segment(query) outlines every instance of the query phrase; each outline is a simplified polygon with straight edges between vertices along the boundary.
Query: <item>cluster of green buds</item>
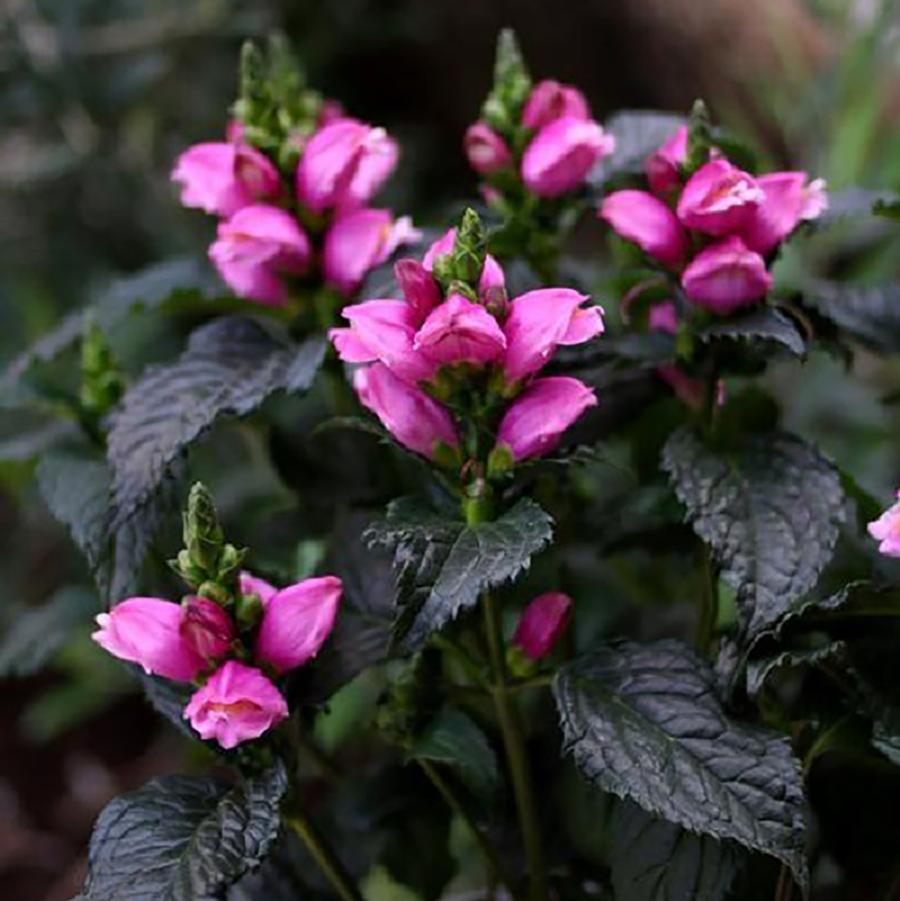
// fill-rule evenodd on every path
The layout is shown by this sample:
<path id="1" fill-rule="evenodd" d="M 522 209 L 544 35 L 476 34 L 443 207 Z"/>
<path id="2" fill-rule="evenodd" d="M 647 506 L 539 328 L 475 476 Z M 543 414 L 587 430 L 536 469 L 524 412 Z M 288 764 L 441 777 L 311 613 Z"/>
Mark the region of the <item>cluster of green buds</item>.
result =
<path id="1" fill-rule="evenodd" d="M 514 33 L 511 29 L 504 29 L 499 36 L 496 53 L 493 86 L 482 106 L 481 117 L 490 127 L 507 139 L 514 148 L 524 143 L 527 138 L 527 130 L 521 124 L 523 108 L 532 88 L 532 81 Z"/>
<path id="2" fill-rule="evenodd" d="M 103 331 L 93 322 L 89 320 L 85 324 L 81 344 L 81 380 L 79 400 L 82 413 L 94 426 L 120 401 L 125 389 L 125 382 L 118 362 Z"/>

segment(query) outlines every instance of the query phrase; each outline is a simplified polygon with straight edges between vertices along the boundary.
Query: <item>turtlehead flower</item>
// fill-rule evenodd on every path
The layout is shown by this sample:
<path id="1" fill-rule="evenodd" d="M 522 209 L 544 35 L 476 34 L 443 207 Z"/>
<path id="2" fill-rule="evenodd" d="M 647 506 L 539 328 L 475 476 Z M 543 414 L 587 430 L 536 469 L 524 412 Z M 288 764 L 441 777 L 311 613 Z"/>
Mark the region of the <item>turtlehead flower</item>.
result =
<path id="1" fill-rule="evenodd" d="M 307 271 L 311 260 L 311 249 L 309 241 L 294 217 L 280 208 L 258 204 L 242 208 L 229 219 L 219 224 L 216 241 L 209 248 L 209 255 L 225 282 L 240 296 L 266 304 L 279 305 L 287 301 L 288 291 L 284 276 L 301 276 Z"/>
<path id="2" fill-rule="evenodd" d="M 139 664 L 145 672 L 178 681 L 190 682 L 207 666 L 207 661 L 182 634 L 182 610 L 180 605 L 163 599 L 148 597 L 133 597 L 119 603 L 107 613 L 97 614 L 96 621 L 99 629 L 90 637 L 114 657 Z"/>
<path id="3" fill-rule="evenodd" d="M 879 542 L 879 552 L 887 556 L 900 557 L 900 500 L 898 500 L 877 519 L 868 524 L 868 531 L 872 538 Z M 900 490 L 896 496 L 900 499 Z"/>
<path id="4" fill-rule="evenodd" d="M 441 295 L 439 287 L 429 270 L 421 263 L 416 260 L 407 258 L 398 260 L 394 267 L 395 277 L 405 301 L 412 308 L 415 321 L 422 322 L 436 305 L 441 302 Z"/>
<path id="5" fill-rule="evenodd" d="M 218 660 L 227 655 L 237 637 L 237 633 L 233 621 L 226 611 L 216 602 L 204 597 L 191 596 L 182 601 L 181 612 L 180 632 L 186 643 L 207 663 Z"/>
<path id="6" fill-rule="evenodd" d="M 183 715 L 204 740 L 214 740 L 225 749 L 231 749 L 248 740 L 256 739 L 288 717 L 289 713 L 285 698 L 272 682 L 258 669 L 234 660 L 229 660 L 216 670 L 203 687 L 196 691 L 185 708 Z"/>
<path id="7" fill-rule="evenodd" d="M 252 574 L 246 571 L 242 571 L 239 575 L 239 586 L 240 592 L 244 595 L 257 595 L 265 606 L 278 590 L 267 581 Z"/>
<path id="8" fill-rule="evenodd" d="M 445 301 L 434 308 L 414 336 L 413 348 L 438 365 L 461 363 L 485 364 L 493 361 L 502 355 L 506 347 L 506 338 L 498 322 L 481 304 L 471 301 L 459 294 L 451 294 Z"/>
<path id="9" fill-rule="evenodd" d="M 829 206 L 824 180 L 818 179 L 810 182 L 806 173 L 801 171 L 769 173 L 758 177 L 757 181 L 763 193 L 763 198 L 741 231 L 741 236 L 749 248 L 765 256 L 789 236 L 802 221 L 809 221 L 818 218 Z"/>
<path id="10" fill-rule="evenodd" d="M 671 268 L 677 268 L 684 263 L 688 250 L 687 236 L 677 217 L 667 205 L 650 193 L 637 190 L 621 190 L 609 194 L 602 203 L 599 214 L 622 238 L 635 243 L 650 256 Z"/>
<path id="11" fill-rule="evenodd" d="M 581 119 L 590 119 L 589 105 L 583 93 L 574 86 L 563 84 L 554 80 L 546 79 L 534 86 L 523 109 L 522 116 L 522 123 L 526 128 L 539 129 L 562 117 L 571 117 Z"/>
<path id="12" fill-rule="evenodd" d="M 687 182 L 677 204 L 677 214 L 684 226 L 708 235 L 722 236 L 734 233 L 745 227 L 764 198 L 763 190 L 752 176 L 736 167 L 722 157 L 710 161 L 697 170 Z"/>
<path id="13" fill-rule="evenodd" d="M 479 121 L 470 125 L 465 134 L 463 145 L 464 151 L 471 166 L 479 174 L 488 175 L 511 165 L 513 161 L 512 153 L 503 138 L 485 123 Z"/>
<path id="14" fill-rule="evenodd" d="M 520 649 L 529 660 L 538 661 L 549 655 L 567 627 L 571 615 L 572 599 L 562 592 L 548 592 L 533 599 L 524 610 L 517 624 L 511 643 Z"/>
<path id="15" fill-rule="evenodd" d="M 278 198 L 282 192 L 281 180 L 277 168 L 263 153 L 251 146 L 240 142 L 239 138 L 235 141 L 202 143 L 190 147 L 179 156 L 171 175 L 173 180 L 182 186 L 181 201 L 184 206 L 202 209 L 208 213 L 226 217 L 249 205 Z"/>
<path id="16" fill-rule="evenodd" d="M 682 286 L 691 301 L 716 313 L 724 315 L 761 299 L 771 289 L 772 277 L 767 270 L 764 259 L 757 253 L 749 249 L 739 237 L 732 236 L 707 247 L 696 256 L 684 271 L 682 277 Z"/>
<path id="17" fill-rule="evenodd" d="M 316 656 L 333 629 L 342 593 L 342 581 L 334 575 L 307 579 L 279 590 L 266 601 L 254 648 L 255 659 L 266 663 L 281 673 L 300 666 Z"/>
<path id="18" fill-rule="evenodd" d="M 664 197 L 669 195 L 681 186 L 680 166 L 686 161 L 687 155 L 688 131 L 687 126 L 682 126 L 660 146 L 646 161 L 644 171 L 650 188 L 654 193 Z"/>

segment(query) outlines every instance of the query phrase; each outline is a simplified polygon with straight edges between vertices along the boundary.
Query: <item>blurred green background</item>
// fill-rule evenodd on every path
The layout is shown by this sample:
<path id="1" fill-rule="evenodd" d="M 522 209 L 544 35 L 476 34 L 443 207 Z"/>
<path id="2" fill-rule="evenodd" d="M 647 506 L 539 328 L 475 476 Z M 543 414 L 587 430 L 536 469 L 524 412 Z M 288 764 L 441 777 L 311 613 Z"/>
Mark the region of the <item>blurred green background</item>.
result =
<path id="1" fill-rule="evenodd" d="M 403 161 L 382 201 L 426 224 L 439 221 L 448 205 L 475 192 L 460 149 L 461 136 L 489 87 L 494 42 L 500 26 L 514 26 L 534 75 L 577 83 L 587 94 L 599 120 L 620 108 L 656 108 L 684 112 L 698 95 L 706 98 L 718 119 L 756 146 L 772 167 L 804 167 L 838 189 L 855 185 L 900 191 L 900 12 L 890 0 L 584 0 L 486 2 L 482 0 L 255 0 L 4 0 L 0 16 L 0 365 L 119 275 L 172 255 L 202 255 L 215 226 L 210 218 L 180 208 L 167 174 L 177 153 L 193 141 L 218 139 L 234 96 L 237 53 L 243 38 L 281 29 L 296 44 L 314 86 L 341 100 L 351 114 L 386 126 L 403 144 Z M 179 763 L 183 748 L 84 642 L 73 641 L 42 677 L 5 684 L 0 700 L 0 880 L 4 898 L 62 900 L 77 891 L 92 818 L 109 797 Z M 886 501 L 900 477 L 899 416 L 878 401 L 900 387 L 899 367 L 861 354 L 850 373 L 842 361 L 818 353 L 805 363 L 780 366 L 770 375 L 791 426 L 816 439 L 872 492 Z M 26 465 L 0 466 L 0 619 L 9 621 L 19 605 L 40 601 L 81 569 L 63 529 L 50 519 L 33 490 Z M 782 263 L 782 277 L 814 266 L 866 283 L 895 279 L 900 271 L 897 225 L 849 221 L 829 227 Z M 588 259 L 602 246 L 600 228 L 588 226 L 578 237 L 578 253 Z M 0 442 L 22 425 L 13 414 L 0 417 Z"/>

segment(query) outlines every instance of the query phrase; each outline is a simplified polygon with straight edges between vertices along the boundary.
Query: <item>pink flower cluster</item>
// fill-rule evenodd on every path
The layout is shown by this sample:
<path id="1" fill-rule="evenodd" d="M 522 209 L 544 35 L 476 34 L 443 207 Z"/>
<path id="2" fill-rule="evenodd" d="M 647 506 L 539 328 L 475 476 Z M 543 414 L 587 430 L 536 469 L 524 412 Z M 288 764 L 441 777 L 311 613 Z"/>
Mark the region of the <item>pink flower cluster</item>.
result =
<path id="1" fill-rule="evenodd" d="M 316 132 L 305 142 L 294 176 L 293 190 L 268 156 L 245 142 L 241 126 L 232 124 L 227 141 L 203 143 L 191 147 L 179 156 L 171 177 L 182 186 L 181 201 L 186 206 L 202 209 L 221 218 L 209 255 L 226 283 L 240 296 L 265 304 L 282 305 L 287 301 L 290 279 L 309 275 L 319 265 L 325 282 L 346 297 L 355 293 L 367 272 L 388 258 L 399 245 L 418 237 L 408 216 L 396 220 L 389 210 L 369 208 L 367 204 L 392 172 L 398 159 L 398 144 L 382 130 L 346 116 L 326 104 Z M 310 234 L 301 222 L 312 223 Z"/>
<path id="2" fill-rule="evenodd" d="M 616 142 L 591 116 L 587 100 L 577 88 L 551 80 L 543 80 L 534 87 L 522 109 L 520 126 L 528 132 L 529 140 L 519 160 L 510 148 L 510 135 L 503 136 L 482 121 L 474 122 L 465 133 L 464 150 L 471 166 L 478 173 L 488 177 L 518 167 L 519 175 L 529 191 L 539 197 L 554 198 L 576 190 L 584 181 L 598 160 L 612 153 Z"/>
<path id="3" fill-rule="evenodd" d="M 427 251 L 421 263 L 411 259 L 398 261 L 395 269 L 403 299 L 374 299 L 342 309 L 350 327 L 332 329 L 329 336 L 343 361 L 366 365 L 355 372 L 354 385 L 362 404 L 375 414 L 401 445 L 432 459 L 449 449 L 457 459 L 462 452 L 459 424 L 450 408 L 441 402 L 440 380 L 448 374 L 485 372 L 504 408 L 496 429 L 496 447 L 508 448 L 514 463 L 546 454 L 557 445 L 563 432 L 587 408 L 597 403 L 592 389 L 571 377 L 536 377 L 558 346 L 584 343 L 603 331 L 602 308 L 585 305 L 589 297 L 567 288 L 536 289 L 507 301 L 504 271 L 489 254 L 481 272 L 476 300 L 452 290 L 445 298 L 431 271 L 436 259 L 452 251 L 457 230 L 451 229 Z"/>
<path id="4" fill-rule="evenodd" d="M 261 735 L 288 716 L 287 701 L 271 679 L 300 666 L 315 657 L 333 628 L 342 592 L 341 580 L 333 576 L 307 579 L 280 590 L 247 572 L 240 575 L 241 594 L 259 596 L 263 614 L 251 642 L 252 652 L 248 655 L 236 624 L 224 607 L 205 597 L 189 596 L 180 604 L 154 597 L 132 597 L 96 617 L 100 628 L 91 637 L 113 656 L 141 665 L 146 672 L 180 682 L 204 681 L 186 705 L 184 716 L 203 739 L 214 739 L 227 750 Z M 243 661 L 249 657 L 255 666 Z"/>
<path id="5" fill-rule="evenodd" d="M 687 127 L 682 127 L 649 158 L 644 168 L 649 190 L 619 190 L 606 196 L 598 213 L 622 238 L 637 244 L 649 257 L 678 275 L 683 292 L 694 304 L 724 315 L 763 299 L 773 285 L 767 262 L 775 250 L 803 221 L 815 219 L 828 207 L 823 180 L 810 180 L 804 171 L 774 172 L 755 177 L 737 167 L 715 150 L 709 160 L 685 180 L 681 168 L 687 157 Z"/>
<path id="6" fill-rule="evenodd" d="M 900 557 L 900 490 L 897 494 L 898 500 L 877 519 L 868 524 L 868 533 L 879 542 L 879 551 L 886 556 Z"/>

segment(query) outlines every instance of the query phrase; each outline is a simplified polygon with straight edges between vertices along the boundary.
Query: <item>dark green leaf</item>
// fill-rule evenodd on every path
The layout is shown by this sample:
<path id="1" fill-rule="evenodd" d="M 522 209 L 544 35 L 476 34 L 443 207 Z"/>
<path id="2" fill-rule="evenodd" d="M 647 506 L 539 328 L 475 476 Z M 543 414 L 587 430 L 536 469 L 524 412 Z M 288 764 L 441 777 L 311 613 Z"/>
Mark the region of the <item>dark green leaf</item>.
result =
<path id="1" fill-rule="evenodd" d="M 87 622 L 91 614 L 98 612 L 99 607 L 96 595 L 85 587 L 67 587 L 59 590 L 41 606 L 24 608 L 15 616 L 10 627 L 0 639 L 0 676 L 26 676 L 37 672 L 68 639 Z"/>
<path id="2" fill-rule="evenodd" d="M 900 708 L 891 706 L 883 709 L 872 724 L 872 745 L 893 763 L 900 766 Z"/>
<path id="3" fill-rule="evenodd" d="M 805 340 L 795 324 L 789 317 L 779 310 L 771 307 L 760 307 L 749 313 L 737 316 L 721 322 L 717 322 L 700 330 L 697 335 L 700 341 L 708 342 L 718 339 L 729 339 L 749 342 L 762 341 L 769 342 L 782 346 L 796 356 L 804 356 L 806 352 Z"/>
<path id="4" fill-rule="evenodd" d="M 601 183 L 616 175 L 637 174 L 643 172 L 643 166 L 648 156 L 657 149 L 686 122 L 684 117 L 657 111 L 640 110 L 618 112 L 605 123 L 605 129 L 615 137 L 616 142 L 614 152 L 602 161 L 597 170 Z"/>
<path id="5" fill-rule="evenodd" d="M 804 808 L 800 767 L 786 738 L 761 727 L 729 719 L 716 695 L 714 672 L 692 649 L 672 639 L 641 645 L 628 641 L 604 646 L 561 668 L 553 686 L 567 750 L 571 752 L 583 776 L 597 787 L 633 801 L 647 811 L 697 833 L 736 842 L 775 857 L 790 866 L 800 884 L 807 885 Z"/>
<path id="6" fill-rule="evenodd" d="M 113 800 L 100 814 L 91 839 L 88 864 L 88 876 L 83 893 L 86 901 L 203 901 L 221 898 L 230 885 L 261 864 L 275 840 L 280 826 L 279 805 L 288 785 L 284 767 L 279 764 L 262 776 L 231 786 L 221 780 L 204 777 L 169 776 L 154 780 L 142 788 Z"/>
<path id="7" fill-rule="evenodd" d="M 750 639 L 772 625 L 815 585 L 819 575 L 830 559 L 847 509 L 837 469 L 815 449 L 796 437 L 780 432 L 752 436 L 739 450 L 728 453 L 717 452 L 706 446 L 694 432 L 684 428 L 671 435 L 663 450 L 662 463 L 695 531 L 711 548 L 724 580 L 736 590 L 744 635 Z"/>
<path id="8" fill-rule="evenodd" d="M 814 284 L 806 295 L 806 299 L 819 312 L 862 344 L 880 353 L 900 353 L 900 282 L 868 287 L 822 281 Z"/>
<path id="9" fill-rule="evenodd" d="M 697 836 L 679 826 L 654 817 L 630 802 L 620 801 L 616 805 L 612 819 L 610 861 L 612 883 L 617 901 L 690 901 L 697 898 L 706 901 L 720 901 L 725 898 L 742 863 L 743 854 L 735 843 L 706 836 Z"/>
<path id="10" fill-rule="evenodd" d="M 172 365 L 151 367 L 127 393 L 115 415 L 108 439 L 108 455 L 114 473 L 113 490 L 120 522 L 156 490 L 174 459 L 221 416 L 249 414 L 275 391 L 301 392 L 310 387 L 324 354 L 325 342 L 317 336 L 296 346 L 276 325 L 231 315 L 214 321 L 194 331 L 182 356 Z"/>
<path id="11" fill-rule="evenodd" d="M 0 462 L 18 462 L 30 460 L 51 448 L 78 435 L 78 428 L 74 422 L 69 420 L 49 420 L 38 426 L 20 432 L 0 441 Z"/>
<path id="12" fill-rule="evenodd" d="M 394 635 L 404 649 L 413 650 L 421 646 L 431 633 L 441 629 L 461 612 L 475 606 L 481 591 L 513 579 L 529 565 L 532 556 L 544 548 L 552 538 L 552 520 L 534 501 L 524 498 L 497 520 L 473 526 L 442 517 L 408 498 L 390 503 L 385 520 L 371 525 L 364 536 L 370 546 L 384 547 L 394 553 L 394 567 L 397 579 L 397 600 L 402 612 Z"/>
<path id="13" fill-rule="evenodd" d="M 778 670 L 791 670 L 800 667 L 814 667 L 821 664 L 841 661 L 846 657 L 847 647 L 844 641 L 828 641 L 820 646 L 807 648 L 799 647 L 786 648 L 767 655 L 756 657 L 748 661 L 746 675 L 746 689 L 749 696 L 753 699 L 759 694 L 768 678 Z"/>
<path id="14" fill-rule="evenodd" d="M 498 783 L 498 767 L 495 753 L 484 734 L 471 718 L 458 710 L 444 709 L 435 718 L 424 732 L 418 738 L 408 753 L 409 759 L 422 759 L 449 766 L 456 771 L 461 780 L 480 798 L 489 798 L 495 793 Z"/>

